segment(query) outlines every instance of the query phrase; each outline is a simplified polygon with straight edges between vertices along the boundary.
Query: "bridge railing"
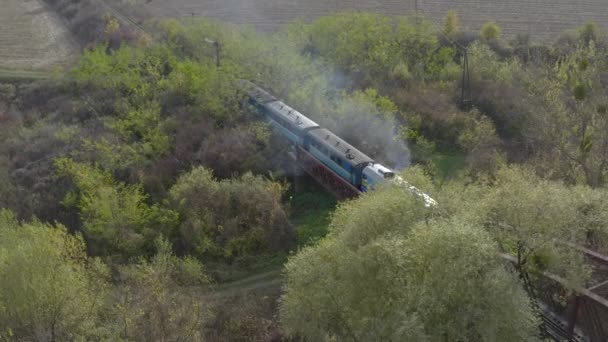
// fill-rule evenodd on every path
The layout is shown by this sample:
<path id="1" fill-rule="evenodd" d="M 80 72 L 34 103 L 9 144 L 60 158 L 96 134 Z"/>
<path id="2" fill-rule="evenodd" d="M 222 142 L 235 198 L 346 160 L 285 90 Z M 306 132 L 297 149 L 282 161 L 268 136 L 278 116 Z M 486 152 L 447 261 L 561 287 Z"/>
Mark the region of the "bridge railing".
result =
<path id="1" fill-rule="evenodd" d="M 315 158 L 307 151 L 300 146 L 295 146 L 295 158 L 299 166 L 308 174 L 331 193 L 340 200 L 354 198 L 361 194 L 360 191 L 348 182 L 339 176 L 325 165 Z"/>
<path id="2" fill-rule="evenodd" d="M 542 317 L 548 334 L 557 340 L 578 341 L 603 342 L 608 341 L 608 300 L 600 294 L 608 288 L 608 282 L 603 282 L 588 288 L 572 287 L 565 278 L 546 272 L 538 272 L 529 277 L 532 295 L 540 304 Z M 513 264 L 517 263 L 515 257 L 503 253 L 502 257 Z"/>

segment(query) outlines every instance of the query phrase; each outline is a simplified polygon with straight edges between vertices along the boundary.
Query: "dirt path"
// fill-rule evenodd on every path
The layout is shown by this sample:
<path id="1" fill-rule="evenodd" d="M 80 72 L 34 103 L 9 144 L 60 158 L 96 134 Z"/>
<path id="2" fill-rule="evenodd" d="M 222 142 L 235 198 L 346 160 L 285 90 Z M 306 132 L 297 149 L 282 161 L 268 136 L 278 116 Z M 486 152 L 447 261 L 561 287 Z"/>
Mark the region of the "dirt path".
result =
<path id="1" fill-rule="evenodd" d="M 276 270 L 269 271 L 262 273 L 256 274 L 252 276 L 232 282 L 218 285 L 213 292 L 213 297 L 217 299 L 261 290 L 274 289 L 280 289 L 282 282 L 282 272 L 281 268 Z"/>
<path id="2" fill-rule="evenodd" d="M 0 67 L 6 69 L 30 70 L 49 69 L 65 66 L 75 59 L 78 53 L 78 49 L 69 32 L 58 17 L 48 7 L 38 0 L 1 0 L 0 19 Z"/>

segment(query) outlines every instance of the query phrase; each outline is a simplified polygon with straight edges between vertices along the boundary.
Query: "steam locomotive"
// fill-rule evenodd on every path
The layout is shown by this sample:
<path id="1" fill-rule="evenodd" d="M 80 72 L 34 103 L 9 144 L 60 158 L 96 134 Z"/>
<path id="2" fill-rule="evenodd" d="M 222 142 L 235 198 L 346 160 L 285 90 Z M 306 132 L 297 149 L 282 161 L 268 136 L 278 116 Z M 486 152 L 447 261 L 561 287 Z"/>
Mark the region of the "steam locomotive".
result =
<path id="1" fill-rule="evenodd" d="M 365 192 L 373 190 L 380 183 L 388 181 L 404 186 L 424 199 L 426 206 L 433 206 L 437 203 L 430 197 L 408 183 L 398 176 L 390 169 L 378 163 L 330 131 L 322 127 L 306 116 L 279 100 L 268 92 L 248 80 L 240 80 L 239 87 L 245 96 L 244 104 L 250 109 L 265 118 L 274 129 L 295 145 L 302 147 L 315 158 L 329 168 L 335 173 L 359 190 Z"/>

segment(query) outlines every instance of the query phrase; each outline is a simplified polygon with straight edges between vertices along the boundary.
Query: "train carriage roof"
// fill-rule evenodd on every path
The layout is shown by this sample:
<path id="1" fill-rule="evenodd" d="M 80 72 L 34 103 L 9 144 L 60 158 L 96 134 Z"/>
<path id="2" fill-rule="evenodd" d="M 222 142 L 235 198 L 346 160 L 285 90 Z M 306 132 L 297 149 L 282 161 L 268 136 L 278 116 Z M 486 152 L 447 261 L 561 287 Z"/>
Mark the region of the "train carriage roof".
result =
<path id="1" fill-rule="evenodd" d="M 310 131 L 309 134 L 324 146 L 328 148 L 333 154 L 354 166 L 357 166 L 361 164 L 374 162 L 372 159 L 327 129 L 321 128 Z"/>
<path id="2" fill-rule="evenodd" d="M 278 99 L 263 89 L 251 82 L 246 80 L 241 80 L 237 83 L 239 83 L 240 87 L 245 94 L 250 97 L 261 103 L 266 103 L 276 101 Z"/>
<path id="3" fill-rule="evenodd" d="M 300 130 L 305 130 L 319 127 L 319 125 L 315 122 L 296 110 L 291 107 L 280 101 L 273 101 L 275 102 L 266 103 L 266 107 L 276 115 L 280 116 L 284 120 L 290 123 L 291 125 Z"/>

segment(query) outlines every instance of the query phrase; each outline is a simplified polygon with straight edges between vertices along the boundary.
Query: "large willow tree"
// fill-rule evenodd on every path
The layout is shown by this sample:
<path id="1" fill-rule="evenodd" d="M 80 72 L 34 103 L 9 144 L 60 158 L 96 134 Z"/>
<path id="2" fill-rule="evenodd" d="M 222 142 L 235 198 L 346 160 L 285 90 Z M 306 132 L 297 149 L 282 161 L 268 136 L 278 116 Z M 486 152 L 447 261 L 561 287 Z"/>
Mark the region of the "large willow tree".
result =
<path id="1" fill-rule="evenodd" d="M 491 236 L 482 228 L 458 219 L 428 219 L 428 213 L 418 198 L 400 189 L 384 189 L 342 205 L 333 216 L 330 235 L 318 244 L 303 250 L 291 259 L 286 266 L 287 280 L 281 306 L 281 321 L 288 334 L 304 336 L 311 340 L 370 341 L 382 340 L 407 341 L 522 341 L 535 339 L 535 320 L 528 299 L 515 274 L 507 270 L 503 261 L 499 260 L 496 245 Z"/>

